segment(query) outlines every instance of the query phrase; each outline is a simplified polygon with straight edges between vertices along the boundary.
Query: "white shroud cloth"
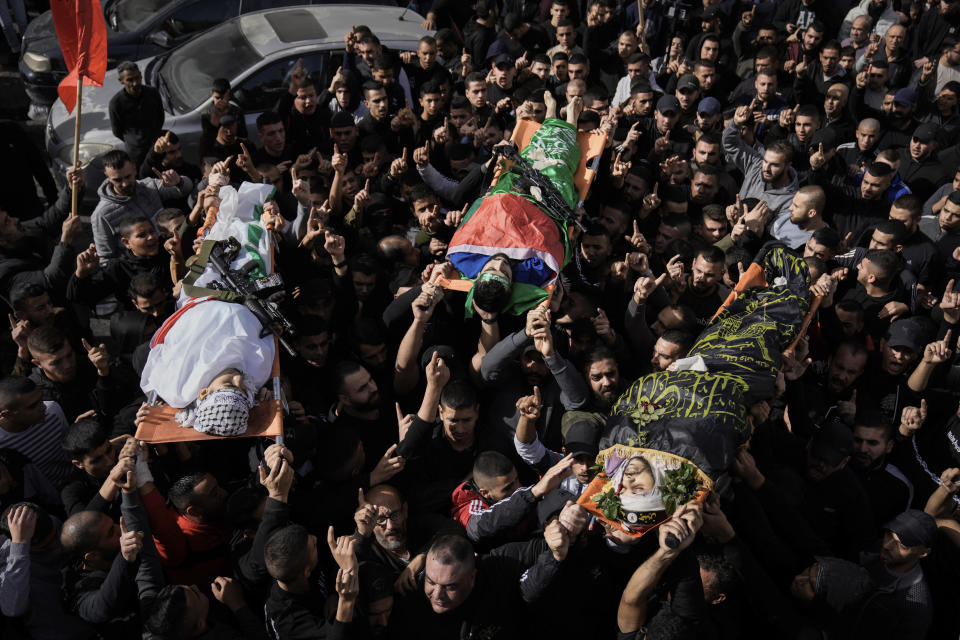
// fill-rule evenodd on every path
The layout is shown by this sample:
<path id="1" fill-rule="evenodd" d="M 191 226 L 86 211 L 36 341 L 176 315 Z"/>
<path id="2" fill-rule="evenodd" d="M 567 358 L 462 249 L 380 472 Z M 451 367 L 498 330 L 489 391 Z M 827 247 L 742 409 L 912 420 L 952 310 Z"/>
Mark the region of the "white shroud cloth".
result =
<path id="1" fill-rule="evenodd" d="M 192 408 L 200 391 L 225 369 L 234 368 L 244 373 L 244 384 L 251 407 L 256 392 L 269 380 L 275 356 L 275 344 L 272 335 L 260 339 L 261 324 L 254 315 L 241 304 L 209 300 L 197 304 L 182 314 L 171 326 L 162 343 L 153 346 L 141 377 L 141 389 L 147 394 L 154 392 L 170 406 L 180 409 Z M 205 238 L 220 240 L 233 236 L 240 241 L 243 249 L 231 265 L 236 268 L 253 258 L 258 260 L 266 273 L 272 272 L 271 237 L 258 222 L 263 203 L 273 197 L 274 191 L 270 185 L 244 183 L 238 191 L 228 186 L 220 188 L 221 203 L 216 222 Z M 196 282 L 196 286 L 207 286 L 215 277 L 215 270 L 209 264 Z M 192 301 L 182 292 L 177 305 L 181 308 Z"/>
<path id="2" fill-rule="evenodd" d="M 234 368 L 242 371 L 248 399 L 252 402 L 255 392 L 269 380 L 275 355 L 275 346 L 272 334 L 260 339 L 261 324 L 252 313 L 240 304 L 210 300 L 199 303 L 185 312 L 172 324 L 163 341 L 152 348 L 141 378 L 141 388 L 148 394 L 153 391 L 171 407 L 184 408 L 191 406 L 196 400 L 201 390 L 225 369 Z"/>

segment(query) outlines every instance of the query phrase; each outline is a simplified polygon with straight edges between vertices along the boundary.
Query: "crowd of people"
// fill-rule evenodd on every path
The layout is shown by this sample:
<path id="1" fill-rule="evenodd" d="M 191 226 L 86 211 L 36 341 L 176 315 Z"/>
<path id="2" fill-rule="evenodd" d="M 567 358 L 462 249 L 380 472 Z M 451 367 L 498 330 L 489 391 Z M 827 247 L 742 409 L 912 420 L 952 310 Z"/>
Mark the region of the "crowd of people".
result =
<path id="1" fill-rule="evenodd" d="M 58 194 L 26 138 L 13 136 L 0 202 L 0 293 L 9 305 L 10 330 L 0 344 L 0 621 L 3 638 L 535 638 L 956 638 L 960 630 L 960 425 L 956 355 L 960 325 L 960 1 L 644 0 L 438 1 L 420 7 L 427 32 L 414 51 L 392 51 L 367 27 L 356 25 L 328 71 L 292 61 L 276 107 L 257 116 L 255 145 L 227 79 L 214 80 L 199 146 L 188 150 L 165 124 L 164 104 L 133 61 L 116 67 L 122 87 L 110 104 L 111 126 L 125 146 L 102 156 L 106 179 L 97 186 L 72 168 Z M 786 358 L 773 395 L 748 407 L 754 435 L 706 498 L 680 506 L 667 523 L 639 538 L 592 519 L 576 501 L 594 476 L 606 416 L 630 382 L 682 359 L 762 247 L 778 242 L 803 256 L 818 305 L 806 335 Z M 283 442 L 249 438 L 151 445 L 134 438 L 145 398 L 139 383 L 154 334 L 171 316 L 207 213 L 217 210 L 223 185 L 273 184 L 277 273 L 283 278 L 296 355 L 279 354 L 285 413 Z M 498 150 L 519 122 L 555 116 L 608 136 L 589 195 L 576 210 L 569 258 L 547 305 L 511 316 L 499 300 L 447 291 L 436 285 L 452 235 L 492 179 Z M 72 191 L 97 190 L 89 230 L 71 211 Z M 506 283 L 516 262 L 500 255 L 494 277 Z M 240 389 L 245 372 L 233 371 L 217 384 Z"/>

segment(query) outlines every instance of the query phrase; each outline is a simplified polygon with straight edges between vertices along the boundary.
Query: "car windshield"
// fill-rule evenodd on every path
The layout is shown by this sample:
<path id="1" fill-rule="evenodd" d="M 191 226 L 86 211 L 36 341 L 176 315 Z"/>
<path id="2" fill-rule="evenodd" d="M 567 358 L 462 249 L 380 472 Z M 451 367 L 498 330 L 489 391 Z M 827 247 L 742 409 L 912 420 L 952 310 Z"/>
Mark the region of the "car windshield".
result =
<path id="1" fill-rule="evenodd" d="M 213 79 L 226 78 L 232 81 L 241 73 L 263 59 L 241 32 L 237 21 L 230 21 L 192 40 L 172 51 L 160 70 L 161 81 L 169 91 L 172 108 L 180 114 L 191 111 L 209 98 Z"/>
<path id="2" fill-rule="evenodd" d="M 112 9 L 110 17 L 111 26 L 119 32 L 131 32 L 135 31 L 161 9 L 170 4 L 174 0 L 118 0 Z"/>

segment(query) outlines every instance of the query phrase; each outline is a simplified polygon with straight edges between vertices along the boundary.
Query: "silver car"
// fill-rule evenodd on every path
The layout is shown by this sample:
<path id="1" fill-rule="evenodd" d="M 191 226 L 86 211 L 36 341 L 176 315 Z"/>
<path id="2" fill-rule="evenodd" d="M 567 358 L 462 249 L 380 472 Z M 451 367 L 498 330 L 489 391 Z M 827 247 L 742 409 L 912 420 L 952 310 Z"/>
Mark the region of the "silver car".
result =
<path id="1" fill-rule="evenodd" d="M 234 100 L 244 110 L 248 132 L 256 143 L 256 119 L 259 114 L 274 107 L 281 94 L 287 90 L 289 73 L 300 58 L 305 68 L 327 82 L 341 64 L 345 35 L 356 25 L 367 25 L 386 47 L 399 51 L 416 49 L 420 38 L 431 33 L 421 29 L 422 17 L 403 8 L 365 5 L 324 5 L 271 10 L 244 15 L 230 20 L 201 34 L 167 54 L 138 61 L 145 82 L 159 90 L 167 113 L 164 126 L 179 135 L 187 161 L 198 162 L 196 151 L 202 134 L 201 113 L 211 105 L 210 89 L 215 78 L 228 78 L 234 90 Z M 116 73 L 109 70 L 102 87 L 83 87 L 80 142 L 80 160 L 87 169 L 87 201 L 96 199 L 95 190 L 103 178 L 103 169 L 98 157 L 115 148 L 123 148 L 123 142 L 113 135 L 109 119 L 109 101 L 121 88 Z M 60 180 L 72 163 L 74 119 L 59 99 L 50 110 L 45 131 L 46 146 Z"/>

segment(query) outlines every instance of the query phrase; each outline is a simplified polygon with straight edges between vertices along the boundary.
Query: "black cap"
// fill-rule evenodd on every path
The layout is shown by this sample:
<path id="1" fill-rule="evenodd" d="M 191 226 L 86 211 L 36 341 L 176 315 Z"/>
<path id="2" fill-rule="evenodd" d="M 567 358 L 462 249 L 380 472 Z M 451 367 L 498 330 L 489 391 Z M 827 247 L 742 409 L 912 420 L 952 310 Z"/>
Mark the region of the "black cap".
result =
<path id="1" fill-rule="evenodd" d="M 919 546 L 932 547 L 936 541 L 938 529 L 935 519 L 925 512 L 915 509 L 908 509 L 885 524 L 883 528 L 896 534 L 902 544 L 909 547 Z"/>
<path id="2" fill-rule="evenodd" d="M 233 123 L 237 121 L 237 119 L 235 115 L 231 113 L 226 113 L 220 117 L 219 124 L 218 126 L 228 126 Z"/>
<path id="3" fill-rule="evenodd" d="M 656 105 L 656 110 L 664 114 L 669 112 L 678 113 L 682 110 L 678 99 L 672 95 L 663 95 L 658 101 Z"/>
<path id="4" fill-rule="evenodd" d="M 500 53 L 494 57 L 491 61 L 491 66 L 496 67 L 502 64 L 506 64 L 513 65 L 514 61 L 513 57 L 506 53 Z"/>
<path id="5" fill-rule="evenodd" d="M 885 336 L 886 342 L 890 347 L 906 347 L 917 353 L 921 352 L 925 346 L 923 330 L 920 326 L 911 319 L 901 319 L 891 324 Z"/>
<path id="6" fill-rule="evenodd" d="M 679 78 L 677 85 L 677 90 L 682 92 L 689 91 L 699 91 L 700 87 L 699 80 L 692 74 L 686 74 Z"/>
<path id="7" fill-rule="evenodd" d="M 810 447 L 811 456 L 832 466 L 836 466 L 853 453 L 854 449 L 853 436 L 849 427 L 836 422 L 829 422 L 812 436 Z"/>
<path id="8" fill-rule="evenodd" d="M 927 122 L 919 125 L 914 131 L 912 137 L 917 139 L 925 143 L 933 141 L 937 138 L 938 128 L 933 122 Z"/>
<path id="9" fill-rule="evenodd" d="M 595 459 L 599 451 L 597 443 L 600 435 L 599 428 L 595 421 L 589 420 L 578 420 L 569 427 L 566 433 L 564 443 L 564 450 L 566 454 L 571 454 L 576 457 L 582 455 L 588 455 Z"/>
<path id="10" fill-rule="evenodd" d="M 426 369 L 432 359 L 434 353 L 436 352 L 439 358 L 443 360 L 448 369 L 452 372 L 457 365 L 457 356 L 455 350 L 451 347 L 447 345 L 436 345 L 426 349 L 422 355 L 420 364 L 422 369 Z"/>

